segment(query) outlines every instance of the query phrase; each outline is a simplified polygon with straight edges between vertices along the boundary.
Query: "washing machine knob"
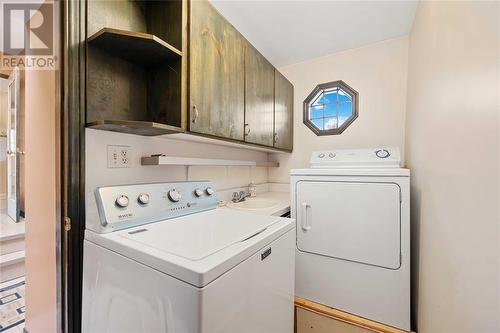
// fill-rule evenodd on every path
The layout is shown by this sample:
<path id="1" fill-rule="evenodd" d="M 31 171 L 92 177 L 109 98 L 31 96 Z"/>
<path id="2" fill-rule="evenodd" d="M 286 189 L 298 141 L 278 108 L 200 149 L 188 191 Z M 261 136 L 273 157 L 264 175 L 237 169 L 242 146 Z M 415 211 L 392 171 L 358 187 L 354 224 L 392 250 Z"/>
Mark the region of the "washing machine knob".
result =
<path id="1" fill-rule="evenodd" d="M 118 207 L 123 208 L 127 207 L 129 204 L 129 198 L 125 195 L 120 195 L 115 201 L 115 203 Z"/>
<path id="2" fill-rule="evenodd" d="M 145 205 L 149 203 L 150 198 L 148 194 L 146 193 L 141 193 L 138 197 L 138 199 L 137 199 L 140 204 Z"/>
<path id="3" fill-rule="evenodd" d="M 211 196 L 212 195 L 216 192 L 210 187 L 207 187 L 205 191 L 206 191 L 207 195 Z"/>
<path id="4" fill-rule="evenodd" d="M 196 197 L 201 197 L 203 194 L 203 190 L 198 188 L 194 190 L 194 193 Z"/>
<path id="5" fill-rule="evenodd" d="M 173 202 L 179 202 L 182 197 L 182 196 L 177 190 L 173 189 L 169 191 L 168 194 L 169 199 Z"/>

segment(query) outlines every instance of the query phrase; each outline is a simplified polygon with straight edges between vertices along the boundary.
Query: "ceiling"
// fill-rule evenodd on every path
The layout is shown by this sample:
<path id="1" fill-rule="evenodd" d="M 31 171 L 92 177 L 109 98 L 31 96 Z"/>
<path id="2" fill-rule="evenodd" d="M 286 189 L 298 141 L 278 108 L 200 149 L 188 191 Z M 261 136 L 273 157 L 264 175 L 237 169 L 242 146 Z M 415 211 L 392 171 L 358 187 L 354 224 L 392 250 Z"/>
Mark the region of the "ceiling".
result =
<path id="1" fill-rule="evenodd" d="M 354 1 L 280 0 L 210 0 L 217 9 L 270 61 L 277 67 L 288 65 L 340 51 L 360 47 L 371 43 L 409 34 L 413 22 L 418 0 L 381 1 Z"/>

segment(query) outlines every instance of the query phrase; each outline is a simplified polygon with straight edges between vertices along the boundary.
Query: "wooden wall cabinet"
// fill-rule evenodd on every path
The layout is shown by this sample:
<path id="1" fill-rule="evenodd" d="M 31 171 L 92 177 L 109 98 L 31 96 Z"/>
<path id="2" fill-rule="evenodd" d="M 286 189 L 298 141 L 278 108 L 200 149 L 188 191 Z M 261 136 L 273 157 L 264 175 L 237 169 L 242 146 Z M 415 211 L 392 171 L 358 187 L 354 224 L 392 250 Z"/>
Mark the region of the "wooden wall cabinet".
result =
<path id="1" fill-rule="evenodd" d="M 293 146 L 293 86 L 279 71 L 275 70 L 275 82 L 274 90 L 275 88 L 274 105 L 274 147 L 279 149 L 292 150 Z"/>
<path id="2" fill-rule="evenodd" d="M 289 151 L 293 150 L 293 85 L 280 73 L 206 0 L 190 0 L 189 73 L 189 131 L 196 134 Z"/>
<path id="3" fill-rule="evenodd" d="M 208 1 L 191 1 L 190 26 L 190 57 L 189 61 L 190 83 L 190 120 L 189 129 L 193 132 L 242 141 L 244 140 L 244 114 L 245 110 L 244 100 L 245 96 L 244 79 L 244 58 L 246 41 L 240 33 L 216 11 Z"/>
<path id="4" fill-rule="evenodd" d="M 274 123 L 274 76 L 275 69 L 252 45 L 248 44 L 246 48 L 245 67 L 245 141 L 266 146 L 273 147 Z"/>

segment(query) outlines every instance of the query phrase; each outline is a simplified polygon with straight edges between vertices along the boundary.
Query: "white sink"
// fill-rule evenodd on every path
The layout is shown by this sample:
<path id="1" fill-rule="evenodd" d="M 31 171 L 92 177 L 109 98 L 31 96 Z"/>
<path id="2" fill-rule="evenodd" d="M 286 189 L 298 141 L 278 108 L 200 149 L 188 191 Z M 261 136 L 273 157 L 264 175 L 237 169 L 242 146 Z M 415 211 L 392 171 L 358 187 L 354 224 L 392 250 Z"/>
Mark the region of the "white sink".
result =
<path id="1" fill-rule="evenodd" d="M 231 202 L 231 201 L 227 203 L 227 207 L 235 209 L 248 210 L 255 210 L 266 209 L 271 208 L 279 204 L 279 201 L 270 199 L 258 198 L 246 198 L 246 200 L 238 203 Z"/>

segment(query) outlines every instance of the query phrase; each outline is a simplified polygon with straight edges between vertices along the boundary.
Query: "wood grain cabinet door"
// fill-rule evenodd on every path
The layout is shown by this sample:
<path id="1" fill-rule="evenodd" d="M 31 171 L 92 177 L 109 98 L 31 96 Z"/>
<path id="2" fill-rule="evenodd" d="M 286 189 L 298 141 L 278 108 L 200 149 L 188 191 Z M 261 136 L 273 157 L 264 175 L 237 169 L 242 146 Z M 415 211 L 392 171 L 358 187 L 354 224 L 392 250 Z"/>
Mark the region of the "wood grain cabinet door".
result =
<path id="1" fill-rule="evenodd" d="M 274 118 L 274 68 L 252 45 L 247 45 L 245 61 L 245 141 L 248 142 L 273 147 Z"/>
<path id="2" fill-rule="evenodd" d="M 291 150 L 293 149 L 293 86 L 277 69 L 275 72 L 275 80 L 274 121 L 274 147 L 282 149 Z"/>
<path id="3" fill-rule="evenodd" d="M 190 60 L 190 88 L 189 127 L 190 131 L 229 139 L 244 140 L 244 58 L 245 40 L 238 31 L 205 0 L 191 1 Z"/>

